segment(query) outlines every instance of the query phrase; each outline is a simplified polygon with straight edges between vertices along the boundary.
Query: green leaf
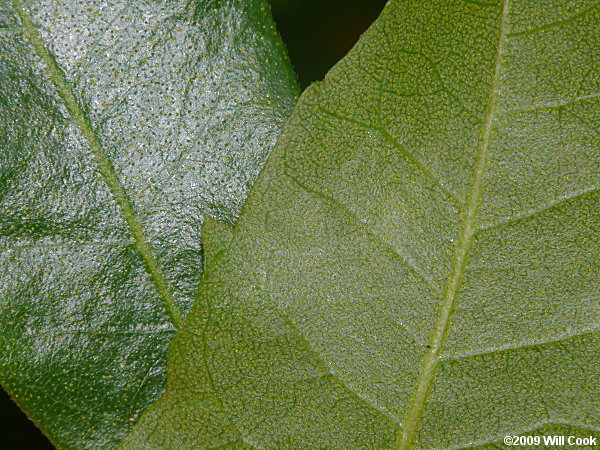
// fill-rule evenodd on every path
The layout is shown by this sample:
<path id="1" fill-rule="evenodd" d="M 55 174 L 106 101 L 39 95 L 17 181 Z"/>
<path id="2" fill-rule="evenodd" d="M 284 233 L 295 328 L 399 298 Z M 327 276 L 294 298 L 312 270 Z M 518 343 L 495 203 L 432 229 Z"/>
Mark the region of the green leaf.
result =
<path id="1" fill-rule="evenodd" d="M 82 0 L 9 0 L 0 5 L 0 382 L 57 447 L 114 447 L 142 413 L 164 390 L 167 346 L 193 301 L 202 271 L 201 223 L 205 214 L 233 224 L 252 183 L 276 139 L 298 90 L 266 1 L 121 1 L 95 4 Z"/>
<path id="2" fill-rule="evenodd" d="M 599 271 L 600 267 L 600 102 L 596 60 L 600 46 L 600 6 L 591 2 L 438 1 L 430 2 L 393 0 L 348 56 L 321 82 L 304 93 L 250 195 L 234 233 L 211 221 L 206 226 L 207 268 L 198 299 L 170 350 L 167 392 L 137 426 L 130 440 L 139 447 L 206 448 L 218 443 L 198 433 L 218 413 L 221 431 L 256 448 L 456 448 L 501 445 L 503 435 L 525 433 L 597 434 L 600 427 Z"/>

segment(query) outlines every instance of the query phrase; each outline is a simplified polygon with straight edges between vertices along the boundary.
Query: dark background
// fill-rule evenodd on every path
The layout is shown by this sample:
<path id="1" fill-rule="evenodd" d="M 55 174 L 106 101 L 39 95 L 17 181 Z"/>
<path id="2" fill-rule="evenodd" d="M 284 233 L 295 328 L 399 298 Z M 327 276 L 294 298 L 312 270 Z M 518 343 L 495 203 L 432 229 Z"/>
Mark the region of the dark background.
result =
<path id="1" fill-rule="evenodd" d="M 385 0 L 270 0 L 275 21 L 285 43 L 293 65 L 301 86 L 303 90 L 313 81 L 321 80 L 331 67 L 345 55 L 379 14 L 386 2 Z"/>
<path id="2" fill-rule="evenodd" d="M 274 18 L 287 48 L 302 89 L 306 88 L 311 82 L 321 80 L 329 69 L 346 54 L 377 16 L 385 4 L 385 0 L 271 0 Z M 0 450 L 45 450 L 54 448 L 44 436 L 11 400 L 4 390 L 0 390 Z"/>

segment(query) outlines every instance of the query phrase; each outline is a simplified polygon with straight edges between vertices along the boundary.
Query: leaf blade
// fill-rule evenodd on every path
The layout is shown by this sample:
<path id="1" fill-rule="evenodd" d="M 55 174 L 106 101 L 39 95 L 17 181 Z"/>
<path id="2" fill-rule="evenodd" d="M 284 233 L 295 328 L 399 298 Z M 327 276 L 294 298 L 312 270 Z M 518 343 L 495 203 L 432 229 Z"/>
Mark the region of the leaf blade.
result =
<path id="1" fill-rule="evenodd" d="M 106 181 L 114 198 L 134 235 L 137 248 L 143 259 L 150 274 L 154 284 L 161 296 L 172 324 L 177 328 L 181 325 L 181 313 L 175 304 L 173 297 L 148 245 L 138 218 L 132 204 L 118 178 L 114 168 L 91 126 L 90 119 L 84 112 L 80 106 L 73 91 L 54 58 L 45 46 L 31 19 L 20 0 L 13 0 L 13 7 L 17 12 L 22 23 L 26 34 L 33 47 L 49 70 L 50 76 L 64 102 L 71 116 L 75 121 L 80 131 L 85 138 L 95 157 L 101 173 Z"/>
<path id="2" fill-rule="evenodd" d="M 544 13 L 536 4 L 488 2 L 391 2 L 355 48 L 324 80 L 304 93 L 250 196 L 229 243 L 212 251 L 201 295 L 177 341 L 182 351 L 170 355 L 171 385 L 162 401 L 195 384 L 182 376 L 203 360 L 215 374 L 215 390 L 240 431 L 265 447 L 399 448 L 459 448 L 487 442 L 499 442 L 504 435 L 548 428 L 561 423 L 575 434 L 580 427 L 597 430 L 597 340 L 594 333 L 598 317 L 598 186 L 597 82 L 585 74 L 593 73 L 593 54 L 597 49 L 598 6 L 553 2 L 553 18 L 568 27 L 547 27 Z M 339 386 L 354 401 L 352 409 L 337 401 L 318 406 L 311 398 L 330 398 Z M 309 363 L 323 370 L 318 390 L 311 383 L 318 375 L 299 370 L 296 379 L 288 373 Z M 207 323 L 206 305 L 211 304 L 213 322 L 200 337 L 196 325 Z M 534 41 L 524 41 L 519 30 L 541 28 L 552 32 L 526 35 Z M 193 347 L 208 349 L 204 357 L 188 358 Z M 243 329 L 251 331 L 243 338 L 236 335 Z M 497 348 L 491 355 L 477 353 Z"/>
<path id="3" fill-rule="evenodd" d="M 166 348 L 174 332 L 161 296 L 172 310 L 187 311 L 193 300 L 202 265 L 200 229 L 203 213 L 234 222 L 242 201 L 272 144 L 298 89 L 265 2 L 172 2 L 168 4 L 115 2 L 105 8 L 90 8 L 87 2 L 15 2 L 2 5 L 2 116 L 7 128 L 2 130 L 1 210 L 2 281 L 2 384 L 58 446 L 114 446 L 164 388 Z"/>

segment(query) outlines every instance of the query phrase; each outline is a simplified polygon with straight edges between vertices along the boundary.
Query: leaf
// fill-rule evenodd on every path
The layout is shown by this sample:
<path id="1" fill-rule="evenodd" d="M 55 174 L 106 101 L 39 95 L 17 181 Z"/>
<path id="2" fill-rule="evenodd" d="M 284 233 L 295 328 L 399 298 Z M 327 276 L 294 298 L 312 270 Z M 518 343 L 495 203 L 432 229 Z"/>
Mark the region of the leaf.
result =
<path id="1" fill-rule="evenodd" d="M 86 1 L 10 1 L 0 5 L 0 290 L 0 382 L 57 447 L 114 447 L 145 409 L 164 391 L 167 346 L 193 299 L 202 271 L 201 223 L 205 213 L 232 224 L 294 101 L 297 86 L 265 1 L 113 1 L 96 5 Z"/>
<path id="2" fill-rule="evenodd" d="M 197 301 L 170 349 L 167 391 L 141 420 L 128 441 L 151 447 L 206 448 L 216 443 L 197 434 L 212 413 L 228 419 L 225 430 L 255 448 L 430 448 L 497 447 L 507 434 L 600 434 L 599 346 L 600 191 L 599 82 L 594 61 L 599 49 L 600 6 L 589 2 L 536 2 L 454 1 L 425 2 L 392 0 L 354 49 L 319 83 L 303 94 L 250 195 L 234 233 L 210 220 L 206 225 L 207 267 Z"/>

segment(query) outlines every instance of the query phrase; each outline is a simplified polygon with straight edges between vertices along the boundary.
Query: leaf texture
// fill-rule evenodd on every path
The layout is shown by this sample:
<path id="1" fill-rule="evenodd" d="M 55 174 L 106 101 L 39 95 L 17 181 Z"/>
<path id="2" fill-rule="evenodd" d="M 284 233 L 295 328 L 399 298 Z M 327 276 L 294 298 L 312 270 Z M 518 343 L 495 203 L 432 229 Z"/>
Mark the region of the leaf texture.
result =
<path id="1" fill-rule="evenodd" d="M 232 224 L 292 105 L 298 88 L 276 31 L 266 1 L 111 1 L 11 0 L 0 4 L 0 349 L 0 382 L 58 448 L 114 447 L 153 400 L 164 390 L 167 346 L 192 303 L 202 271 L 201 226 L 204 214 Z"/>
<path id="2" fill-rule="evenodd" d="M 600 343 L 599 339 L 600 196 L 600 106 L 598 69 L 600 8 L 596 2 L 470 1 L 392 1 L 354 49 L 326 77 L 303 94 L 252 191 L 234 232 L 212 221 L 206 222 L 207 268 L 196 303 L 170 349 L 167 392 L 136 427 L 131 439 L 137 444 L 187 448 L 217 446 L 197 434 L 200 423 L 210 422 L 207 410 L 228 416 L 229 424 L 220 429 L 238 434 L 231 440 L 260 448 L 496 448 L 507 434 L 530 433 L 596 434 L 600 428 Z M 203 408 L 190 408 L 190 403 L 208 400 Z"/>

